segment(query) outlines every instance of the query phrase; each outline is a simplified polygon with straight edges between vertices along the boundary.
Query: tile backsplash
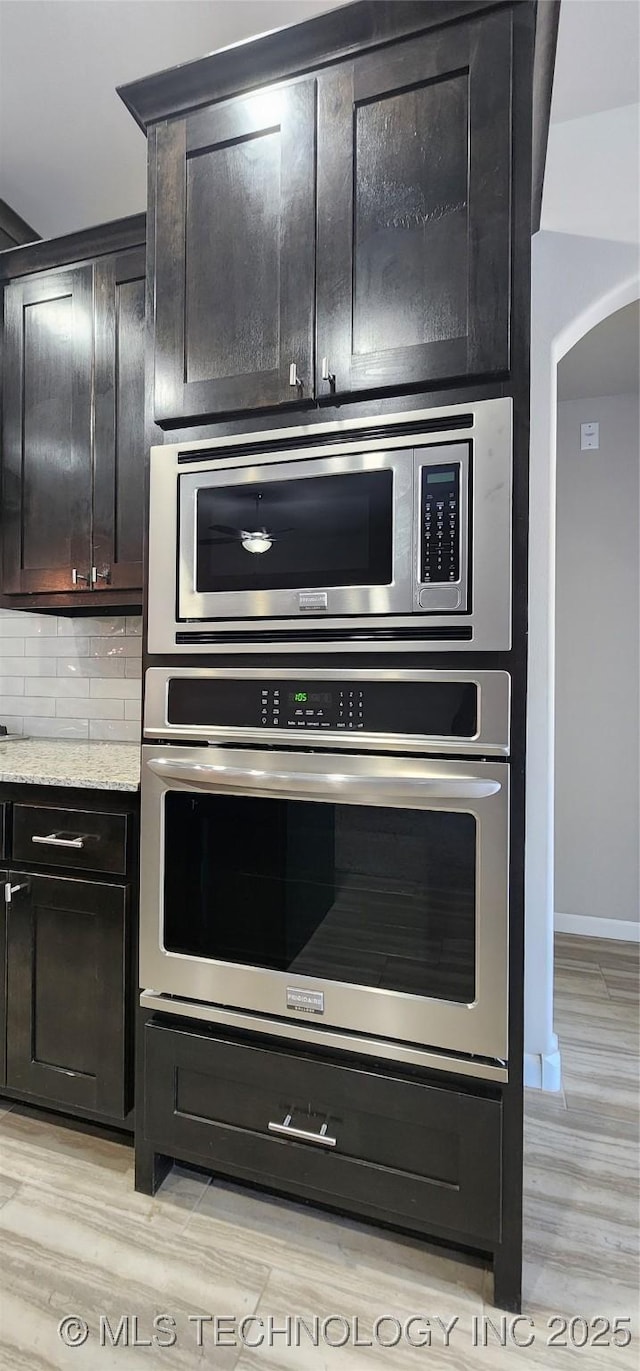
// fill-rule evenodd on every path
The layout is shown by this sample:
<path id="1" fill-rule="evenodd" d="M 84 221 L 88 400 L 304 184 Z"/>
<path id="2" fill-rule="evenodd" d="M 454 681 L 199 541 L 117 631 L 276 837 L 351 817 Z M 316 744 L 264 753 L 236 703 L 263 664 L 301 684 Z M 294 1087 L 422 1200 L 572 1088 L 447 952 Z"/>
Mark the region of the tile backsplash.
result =
<path id="1" fill-rule="evenodd" d="M 136 742 L 140 740 L 141 686 L 141 617 L 133 616 L 72 618 L 0 610 L 0 722 L 13 732 L 28 736 Z"/>

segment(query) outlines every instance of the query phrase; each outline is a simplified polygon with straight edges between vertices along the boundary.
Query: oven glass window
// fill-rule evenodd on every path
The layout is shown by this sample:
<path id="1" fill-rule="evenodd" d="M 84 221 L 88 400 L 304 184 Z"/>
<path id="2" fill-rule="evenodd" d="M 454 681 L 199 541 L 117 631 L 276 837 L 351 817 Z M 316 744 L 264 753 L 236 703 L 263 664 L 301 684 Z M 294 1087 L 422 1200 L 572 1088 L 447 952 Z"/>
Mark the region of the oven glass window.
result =
<path id="1" fill-rule="evenodd" d="M 476 820 L 470 814 L 191 794 L 169 791 L 165 797 L 165 884 L 164 945 L 168 951 L 281 971 L 290 974 L 346 982 L 466 1004 L 475 999 Z"/>
<path id="2" fill-rule="evenodd" d="M 392 581 L 392 471 L 385 470 L 237 485 L 199 488 L 196 498 L 196 590 L 200 593 L 233 591 L 387 585 Z"/>

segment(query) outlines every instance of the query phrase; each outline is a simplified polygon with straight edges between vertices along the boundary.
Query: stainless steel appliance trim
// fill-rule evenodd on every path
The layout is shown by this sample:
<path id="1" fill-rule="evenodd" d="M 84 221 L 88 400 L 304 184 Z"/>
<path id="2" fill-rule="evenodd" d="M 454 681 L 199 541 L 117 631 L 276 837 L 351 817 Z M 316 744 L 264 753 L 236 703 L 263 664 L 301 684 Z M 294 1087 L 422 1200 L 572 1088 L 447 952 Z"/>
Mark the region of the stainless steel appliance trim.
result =
<path id="1" fill-rule="evenodd" d="M 412 1044 L 396 1042 L 297 1023 L 293 1026 L 290 1022 L 271 1019 L 260 1015 L 160 994 L 151 989 L 141 992 L 140 1003 L 143 1008 L 165 1014 L 219 1024 L 231 1028 L 333 1048 L 340 1051 L 386 1059 L 426 1068 L 441 1070 L 482 1079 L 504 1082 L 508 1080 L 508 1068 L 504 1062 L 487 1062 L 417 1047 Z"/>
<path id="2" fill-rule="evenodd" d="M 469 776 L 431 778 L 332 773 L 308 774 L 303 771 L 248 768 L 228 764 L 176 761 L 168 750 L 168 755 L 147 760 L 149 769 L 162 778 L 188 782 L 191 787 L 216 790 L 229 789 L 247 795 L 257 795 L 265 792 L 283 794 L 290 798 L 301 799 L 308 797 L 333 803 L 345 803 L 409 807 L 420 805 L 423 800 L 480 799 L 497 794 L 501 788 L 501 782 L 494 779 L 477 779 Z"/>
<path id="3" fill-rule="evenodd" d="M 328 1147 L 336 1147 L 337 1139 L 327 1133 L 328 1124 L 325 1122 L 318 1133 L 293 1126 L 291 1114 L 287 1114 L 282 1123 L 268 1121 L 268 1131 L 291 1139 L 295 1141 L 301 1141 Z"/>
<path id="4" fill-rule="evenodd" d="M 322 734 L 311 734 L 303 740 L 297 733 L 294 741 L 298 747 L 304 741 L 315 748 L 322 747 L 383 751 L 445 752 L 449 754 L 508 754 L 510 743 L 510 676 L 502 671 L 470 671 L 388 668 L 367 669 L 355 668 L 338 673 L 334 670 L 313 668 L 304 674 L 309 681 L 337 682 L 347 677 L 355 682 L 436 682 L 475 683 L 478 689 L 478 725 L 474 738 L 453 738 L 446 735 L 378 734 L 360 731 L 355 739 L 347 733 L 329 730 Z M 241 728 L 168 724 L 168 687 L 170 679 L 191 679 L 264 680 L 270 676 L 285 680 L 299 680 L 302 672 L 288 667 L 268 670 L 263 667 L 214 668 L 176 666 L 148 668 L 145 678 L 144 736 L 152 739 L 254 742 L 260 744 L 291 744 L 295 738 L 291 729 Z"/>
<path id="5" fill-rule="evenodd" d="M 439 760 L 401 756 L 312 753 L 288 753 L 215 747 L 172 747 L 168 750 L 147 745 L 142 748 L 140 981 L 160 993 L 281 1017 L 286 1004 L 286 988 L 291 982 L 291 971 L 282 972 L 167 951 L 164 946 L 163 921 L 165 850 L 165 795 L 170 789 L 196 793 L 204 788 L 186 777 L 176 781 L 149 763 L 164 762 L 206 767 L 206 789 L 213 793 L 228 794 L 228 768 L 239 765 L 254 773 L 255 787 L 243 780 L 234 793 L 269 797 L 267 773 L 276 774 L 273 798 L 286 797 L 304 803 L 323 795 L 300 796 L 299 783 L 276 780 L 292 767 L 312 785 L 328 773 L 350 777 L 353 788 L 331 796 L 332 801 L 472 814 L 476 822 L 476 960 L 475 1001 L 465 1004 L 315 977 L 295 976 L 301 988 L 324 993 L 324 1023 L 342 1030 L 443 1049 L 452 1053 L 502 1060 L 507 1057 L 509 766 L 505 761 Z M 499 788 L 481 798 L 436 797 L 423 787 L 403 799 L 399 789 L 412 779 L 467 783 L 467 779 L 497 782 Z M 396 778 L 397 794 L 383 794 L 375 781 Z"/>
<path id="6" fill-rule="evenodd" d="M 413 475 L 410 450 L 405 447 L 387 452 L 350 453 L 316 458 L 305 454 L 303 460 L 293 462 L 286 456 L 272 453 L 269 464 L 256 464 L 252 456 L 243 467 L 234 467 L 231 483 L 228 469 L 223 462 L 213 467 L 179 468 L 173 489 L 178 491 L 178 528 L 179 564 L 177 595 L 179 620 L 219 621 L 223 627 L 228 619 L 239 617 L 284 618 L 313 617 L 300 606 L 300 593 L 325 593 L 327 597 L 325 613 L 353 615 L 367 612 L 374 601 L 378 613 L 391 613 L 409 609 L 412 603 Z M 393 480 L 391 503 L 393 519 L 391 580 L 388 584 L 339 586 L 327 588 L 302 584 L 294 589 L 243 590 L 223 592 L 200 592 L 196 589 L 197 527 L 197 499 L 199 491 L 238 485 L 325 478 L 333 476 L 390 470 Z"/>
<path id="7" fill-rule="evenodd" d="M 463 404 L 377 417 L 374 424 L 388 428 L 388 436 L 367 440 L 364 421 L 352 419 L 151 448 L 148 649 L 151 654 L 179 653 L 211 656 L 230 651 L 223 633 L 251 633 L 248 641 L 232 643 L 234 655 L 261 652 L 260 634 L 267 632 L 275 639 L 279 629 L 296 632 L 297 642 L 275 640 L 268 644 L 269 652 L 318 652 L 318 644 L 304 637 L 314 625 L 313 615 L 301 614 L 294 601 L 282 621 L 254 616 L 196 621 L 193 625 L 194 634 L 209 625 L 224 639 L 216 643 L 176 642 L 176 632 L 189 632 L 190 623 L 177 621 L 178 584 L 194 573 L 184 545 L 172 556 L 178 536 L 178 479 L 192 473 L 201 481 L 207 474 L 206 462 L 178 463 L 179 454 L 211 451 L 214 470 L 221 473 L 278 462 L 293 471 L 296 462 L 358 456 L 348 441 L 362 433 L 361 452 L 381 458 L 391 449 L 425 449 L 439 444 L 474 443 L 470 588 L 473 608 L 468 614 L 421 611 L 411 614 L 412 596 L 399 607 L 380 604 L 371 591 L 390 590 L 379 586 L 359 593 L 366 598 L 351 609 L 341 603 L 338 617 L 332 603 L 317 621 L 325 631 L 349 629 L 369 635 L 369 641 L 334 644 L 327 640 L 321 647 L 322 652 L 416 651 L 420 644 L 401 637 L 401 629 L 423 624 L 432 629 L 468 626 L 473 634 L 469 640 L 430 639 L 423 645 L 431 651 L 507 650 L 511 644 L 512 400 L 508 397 Z M 473 414 L 473 427 L 396 435 L 398 425 L 449 420 L 457 415 Z M 398 630 L 397 641 L 375 641 L 376 630 Z M 278 455 L 278 441 L 299 440 L 300 446 Z M 264 444 L 264 452 L 242 457 L 242 446 Z M 319 446 L 312 440 L 334 433 L 337 442 Z M 216 449 L 225 448 L 225 457 L 215 462 Z M 237 447 L 238 457 L 226 454 Z"/>

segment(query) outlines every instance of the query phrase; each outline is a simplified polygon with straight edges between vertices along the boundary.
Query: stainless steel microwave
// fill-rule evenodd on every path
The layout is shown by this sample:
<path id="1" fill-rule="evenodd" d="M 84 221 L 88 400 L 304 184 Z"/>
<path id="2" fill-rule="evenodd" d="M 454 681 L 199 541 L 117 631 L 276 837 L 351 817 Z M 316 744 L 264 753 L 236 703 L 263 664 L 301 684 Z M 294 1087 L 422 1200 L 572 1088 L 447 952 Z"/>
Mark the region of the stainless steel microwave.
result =
<path id="1" fill-rule="evenodd" d="M 511 639 L 512 403 L 502 399 L 382 416 L 377 421 L 346 420 L 153 448 L 151 452 L 148 645 L 150 653 L 194 653 L 311 650 L 393 650 L 405 648 L 507 650 Z"/>

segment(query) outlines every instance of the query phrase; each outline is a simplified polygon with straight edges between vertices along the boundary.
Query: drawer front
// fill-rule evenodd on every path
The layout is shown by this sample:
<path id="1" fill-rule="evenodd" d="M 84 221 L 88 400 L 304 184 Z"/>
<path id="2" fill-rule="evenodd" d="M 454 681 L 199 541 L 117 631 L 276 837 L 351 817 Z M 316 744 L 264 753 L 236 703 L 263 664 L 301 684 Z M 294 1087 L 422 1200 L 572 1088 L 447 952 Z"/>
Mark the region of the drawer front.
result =
<path id="1" fill-rule="evenodd" d="M 127 841 L 127 815 L 17 804 L 14 808 L 13 833 L 13 857 L 15 861 L 32 863 L 40 862 L 47 865 L 124 875 L 126 871 Z"/>
<path id="2" fill-rule="evenodd" d="M 9 806 L 3 802 L 0 805 L 0 860 L 5 860 L 8 854 L 8 820 Z"/>
<path id="3" fill-rule="evenodd" d="M 500 1239 L 500 1182 L 501 1100 L 391 1076 L 274 1046 L 262 1046 L 174 1028 L 151 1021 L 145 1027 L 144 1137 L 160 1152 L 203 1164 L 217 1171 L 423 1232 L 492 1246 Z"/>

